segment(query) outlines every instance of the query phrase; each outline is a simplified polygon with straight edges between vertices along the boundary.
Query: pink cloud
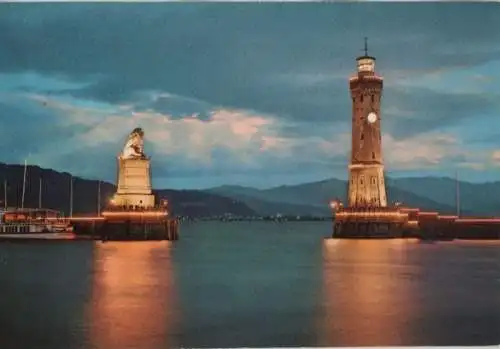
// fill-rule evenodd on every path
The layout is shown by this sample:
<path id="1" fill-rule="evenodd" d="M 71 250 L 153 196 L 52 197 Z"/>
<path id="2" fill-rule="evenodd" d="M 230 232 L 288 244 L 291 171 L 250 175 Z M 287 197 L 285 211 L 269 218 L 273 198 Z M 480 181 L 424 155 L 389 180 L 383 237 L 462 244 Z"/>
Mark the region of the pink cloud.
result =
<path id="1" fill-rule="evenodd" d="M 234 155 L 232 161 L 248 164 L 257 163 L 262 153 L 271 153 L 282 152 L 287 153 L 290 143 L 279 135 L 279 126 L 273 117 L 240 110 L 218 109 L 212 111 L 209 120 L 200 120 L 196 114 L 188 117 L 178 119 L 170 115 L 152 111 L 132 112 L 129 106 L 116 106 L 114 113 L 104 113 L 98 109 L 81 106 L 43 96 L 31 96 L 31 98 L 60 113 L 65 124 L 91 126 L 88 130 L 75 136 L 74 143 L 79 149 L 113 144 L 119 152 L 128 133 L 134 128 L 140 126 L 145 130 L 146 141 L 149 146 L 154 148 L 155 153 L 166 156 L 173 155 L 181 155 L 185 158 L 206 165 L 210 165 L 213 148 L 221 148 Z M 56 150 L 50 157 L 54 157 L 77 150 L 73 147 Z"/>
<path id="2" fill-rule="evenodd" d="M 500 166 L 500 150 L 496 150 L 491 153 L 491 157 L 490 157 L 493 164 L 497 166 Z"/>

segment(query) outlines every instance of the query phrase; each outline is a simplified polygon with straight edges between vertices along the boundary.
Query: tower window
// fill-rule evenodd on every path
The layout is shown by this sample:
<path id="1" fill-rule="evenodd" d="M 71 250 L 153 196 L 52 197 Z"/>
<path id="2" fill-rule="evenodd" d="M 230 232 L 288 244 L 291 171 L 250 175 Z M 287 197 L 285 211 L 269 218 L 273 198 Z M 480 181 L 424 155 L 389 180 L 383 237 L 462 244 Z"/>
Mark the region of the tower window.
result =
<path id="1" fill-rule="evenodd" d="M 363 95 L 361 95 L 360 100 L 362 103 L 363 101 Z"/>
<path id="2" fill-rule="evenodd" d="M 361 133 L 360 140 L 364 140 L 364 135 L 365 134 Z"/>
<path id="3" fill-rule="evenodd" d="M 376 183 L 376 178 L 374 177 L 371 178 L 372 185 L 375 185 Z"/>
<path id="4" fill-rule="evenodd" d="M 373 104 L 374 100 L 374 95 L 371 95 L 371 101 Z"/>
<path id="5" fill-rule="evenodd" d="M 360 176 L 360 184 L 363 185 L 364 181 L 364 176 Z"/>
<path id="6" fill-rule="evenodd" d="M 375 154 L 376 153 L 372 152 L 372 159 L 375 160 Z"/>

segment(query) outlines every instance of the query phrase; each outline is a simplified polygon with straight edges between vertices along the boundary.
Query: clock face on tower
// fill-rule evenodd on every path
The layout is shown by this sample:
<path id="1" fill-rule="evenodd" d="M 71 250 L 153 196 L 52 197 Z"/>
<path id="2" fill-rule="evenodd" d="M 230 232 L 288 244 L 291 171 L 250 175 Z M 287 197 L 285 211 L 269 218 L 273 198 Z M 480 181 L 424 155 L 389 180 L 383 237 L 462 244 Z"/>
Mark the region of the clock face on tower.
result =
<path id="1" fill-rule="evenodd" d="M 367 119 L 369 123 L 373 123 L 377 121 L 377 117 L 376 113 L 372 112 L 370 112 L 367 117 Z"/>

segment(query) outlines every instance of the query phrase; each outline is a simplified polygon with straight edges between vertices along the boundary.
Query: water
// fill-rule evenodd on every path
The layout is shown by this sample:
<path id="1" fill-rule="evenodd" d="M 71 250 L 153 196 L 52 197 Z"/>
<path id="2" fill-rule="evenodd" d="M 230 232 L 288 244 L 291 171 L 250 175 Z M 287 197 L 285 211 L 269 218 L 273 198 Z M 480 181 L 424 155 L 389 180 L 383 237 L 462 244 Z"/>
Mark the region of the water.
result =
<path id="1" fill-rule="evenodd" d="M 322 240 L 330 231 L 329 223 L 281 223 L 199 223 L 182 226 L 181 240 L 173 244 L 165 242 L 0 243 L 0 348 L 47 349 L 105 349 L 191 347 L 409 345 L 488 345 L 500 343 L 500 242 L 453 242 L 423 243 L 400 240 Z"/>

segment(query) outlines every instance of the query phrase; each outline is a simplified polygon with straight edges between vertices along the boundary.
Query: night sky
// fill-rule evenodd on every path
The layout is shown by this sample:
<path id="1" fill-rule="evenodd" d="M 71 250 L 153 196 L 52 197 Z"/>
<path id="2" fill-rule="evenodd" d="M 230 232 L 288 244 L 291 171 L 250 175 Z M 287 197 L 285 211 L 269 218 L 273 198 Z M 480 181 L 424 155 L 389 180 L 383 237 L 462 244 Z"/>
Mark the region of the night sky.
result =
<path id="1" fill-rule="evenodd" d="M 350 151 L 351 103 L 347 79 L 356 70 L 355 58 L 363 53 L 363 37 L 368 36 L 369 53 L 377 58 L 376 69 L 385 79 L 382 103 L 383 155 L 390 176 L 453 176 L 458 169 L 462 179 L 477 181 L 500 179 L 500 5 L 495 3 L 357 3 L 185 3 L 117 4 L 80 3 L 0 4 L 0 128 L 2 149 L 0 162 L 33 164 L 89 178 L 115 181 L 117 155 L 131 129 L 140 126 L 145 130 L 145 152 L 152 157 L 153 185 L 159 188 L 203 188 L 225 184 L 237 184 L 262 188 L 347 176 L 347 157 Z"/>

